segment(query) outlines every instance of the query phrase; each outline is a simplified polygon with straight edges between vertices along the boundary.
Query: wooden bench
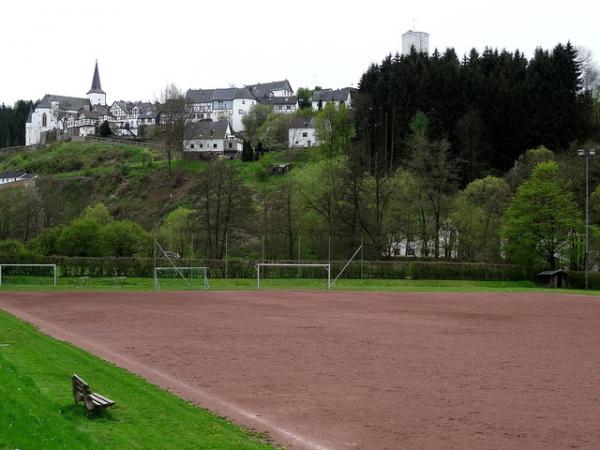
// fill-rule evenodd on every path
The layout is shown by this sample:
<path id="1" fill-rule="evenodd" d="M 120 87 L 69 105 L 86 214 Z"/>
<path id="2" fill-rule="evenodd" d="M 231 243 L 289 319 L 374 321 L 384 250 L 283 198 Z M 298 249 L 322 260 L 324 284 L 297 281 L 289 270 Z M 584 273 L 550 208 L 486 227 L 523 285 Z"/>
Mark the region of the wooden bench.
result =
<path id="1" fill-rule="evenodd" d="M 113 406 L 115 402 L 97 393 L 91 393 L 89 386 L 85 381 L 76 374 L 72 374 L 72 387 L 74 400 L 77 405 L 81 401 L 83 401 L 88 412 L 97 411 L 102 411 L 106 408 Z"/>

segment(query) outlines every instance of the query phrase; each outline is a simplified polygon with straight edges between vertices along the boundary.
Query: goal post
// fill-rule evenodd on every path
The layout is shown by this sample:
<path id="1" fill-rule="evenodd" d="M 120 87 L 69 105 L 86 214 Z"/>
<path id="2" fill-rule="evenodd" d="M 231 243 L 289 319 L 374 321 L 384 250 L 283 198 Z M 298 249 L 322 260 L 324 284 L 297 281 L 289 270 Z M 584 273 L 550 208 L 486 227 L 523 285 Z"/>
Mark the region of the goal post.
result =
<path id="1" fill-rule="evenodd" d="M 257 275 L 257 289 L 260 289 L 261 269 L 268 267 L 298 268 L 307 267 L 317 268 L 320 267 L 325 269 L 327 274 L 327 289 L 330 289 L 331 281 L 331 264 L 309 263 L 257 263 L 255 267 Z"/>
<path id="2" fill-rule="evenodd" d="M 154 267 L 154 285 L 155 291 L 161 291 L 160 279 L 169 279 L 176 280 L 183 279 L 189 289 L 195 286 L 194 282 L 195 280 L 201 284 L 202 288 L 209 289 L 208 274 L 209 267 L 194 266 L 184 267 L 179 266 L 175 267 Z"/>
<path id="3" fill-rule="evenodd" d="M 0 286 L 11 285 L 48 285 L 57 286 L 57 268 L 56 264 L 0 264 Z M 11 279 L 26 279 L 30 280 L 41 279 L 48 279 L 48 283 L 34 283 L 30 284 L 22 283 L 10 283 Z"/>

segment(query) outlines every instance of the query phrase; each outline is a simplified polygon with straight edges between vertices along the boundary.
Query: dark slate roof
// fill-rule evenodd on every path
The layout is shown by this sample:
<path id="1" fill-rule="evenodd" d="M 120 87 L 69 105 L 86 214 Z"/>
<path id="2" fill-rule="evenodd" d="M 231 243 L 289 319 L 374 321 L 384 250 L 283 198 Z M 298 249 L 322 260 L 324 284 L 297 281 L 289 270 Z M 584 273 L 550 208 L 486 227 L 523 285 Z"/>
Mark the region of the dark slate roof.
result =
<path id="1" fill-rule="evenodd" d="M 270 105 L 293 105 L 297 104 L 297 96 L 285 97 L 270 96 L 268 97 L 257 98 L 257 102 Z"/>
<path id="2" fill-rule="evenodd" d="M 92 111 L 94 111 L 98 113 L 100 115 L 111 115 L 111 114 L 108 107 L 104 105 L 95 105 L 92 107 Z"/>
<path id="3" fill-rule="evenodd" d="M 226 121 L 213 122 L 209 120 L 204 120 L 198 122 L 192 123 L 186 130 L 184 135 L 186 139 L 224 139 L 229 123 Z"/>
<path id="4" fill-rule="evenodd" d="M 235 97 L 235 88 L 226 88 L 222 89 L 215 89 L 214 92 L 213 101 L 222 101 L 233 100 Z"/>
<path id="5" fill-rule="evenodd" d="M 138 118 L 143 119 L 152 118 L 156 118 L 159 114 L 159 110 L 158 105 L 154 105 L 150 103 L 142 109 L 138 117 Z"/>
<path id="6" fill-rule="evenodd" d="M 98 120 L 99 118 L 99 113 L 95 111 L 89 111 L 83 110 L 79 111 L 79 113 L 80 118 L 83 115 L 84 118 L 86 118 Z"/>
<path id="7" fill-rule="evenodd" d="M 77 111 L 80 109 L 85 107 L 90 108 L 91 106 L 90 102 L 88 98 L 71 97 L 46 94 L 36 105 L 36 107 L 49 108 L 51 107 L 51 103 L 55 101 L 59 102 L 59 107 L 65 110 L 72 111 Z"/>
<path id="8" fill-rule="evenodd" d="M 294 117 L 290 121 L 289 129 L 290 128 L 294 129 L 305 128 L 315 128 L 315 123 L 313 118 Z"/>
<path id="9" fill-rule="evenodd" d="M 250 90 L 246 88 L 236 88 L 235 91 L 234 98 L 237 99 L 254 99 L 254 97 Z"/>
<path id="10" fill-rule="evenodd" d="M 286 80 L 276 81 L 264 83 L 259 83 L 245 86 L 250 89 L 254 93 L 254 89 L 263 90 L 267 90 L 271 91 L 280 90 L 287 90 L 292 91 L 291 85 L 287 79 Z"/>
<path id="11" fill-rule="evenodd" d="M 105 94 L 101 87 L 100 79 L 99 74 L 98 65 L 97 61 L 96 61 L 94 73 L 91 88 L 87 93 L 87 94 L 94 93 Z"/>
<path id="12" fill-rule="evenodd" d="M 7 171 L 5 172 L 0 174 L 0 178 L 19 178 L 24 176 L 28 174 L 27 173 L 23 171 Z"/>
<path id="13" fill-rule="evenodd" d="M 254 95 L 246 88 L 237 88 L 233 87 L 233 88 L 204 89 L 192 90 L 188 90 L 186 94 L 186 98 L 189 103 L 209 103 L 213 101 L 227 101 L 235 99 L 254 99 Z"/>
<path id="14" fill-rule="evenodd" d="M 214 95 L 214 89 L 199 89 L 195 90 L 189 89 L 186 94 L 186 100 L 191 103 L 208 103 L 212 102 Z"/>
<path id="15" fill-rule="evenodd" d="M 345 88 L 336 90 L 328 89 L 319 91 L 315 91 L 312 96 L 312 101 L 347 101 L 350 90 Z"/>
<path id="16" fill-rule="evenodd" d="M 136 104 L 137 103 L 132 102 L 128 102 L 121 100 L 117 101 L 116 101 L 112 104 L 116 103 L 126 114 L 131 113 L 131 111 Z"/>

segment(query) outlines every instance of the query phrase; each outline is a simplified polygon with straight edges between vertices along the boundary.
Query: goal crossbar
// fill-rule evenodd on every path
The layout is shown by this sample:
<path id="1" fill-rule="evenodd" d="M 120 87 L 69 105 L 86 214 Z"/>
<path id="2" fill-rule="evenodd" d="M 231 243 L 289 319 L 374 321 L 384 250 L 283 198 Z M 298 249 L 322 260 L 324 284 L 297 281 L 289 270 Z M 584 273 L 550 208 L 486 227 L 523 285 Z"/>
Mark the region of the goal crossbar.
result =
<path id="1" fill-rule="evenodd" d="M 331 281 L 331 264 L 309 263 L 257 263 L 255 266 L 257 273 L 257 289 L 260 289 L 260 278 L 261 268 L 266 267 L 321 267 L 325 269 L 327 273 L 327 289 L 331 288 L 330 287 Z"/>
<path id="2" fill-rule="evenodd" d="M 52 281 L 52 285 L 55 286 L 57 285 L 57 271 L 56 264 L 0 264 L 0 287 L 3 283 L 3 268 L 8 267 L 48 267 L 53 269 Z"/>
<path id="3" fill-rule="evenodd" d="M 184 280 L 188 286 L 190 285 L 189 281 L 185 277 L 183 273 L 185 271 L 190 271 L 190 273 L 194 270 L 202 271 L 203 275 L 203 280 L 204 288 L 207 289 L 209 288 L 208 281 L 208 272 L 209 268 L 205 266 L 189 266 L 187 267 L 178 266 L 174 267 L 154 267 L 154 282 L 155 290 L 159 292 L 160 288 L 159 278 L 158 276 L 160 271 L 175 271 L 180 277 L 184 278 Z"/>

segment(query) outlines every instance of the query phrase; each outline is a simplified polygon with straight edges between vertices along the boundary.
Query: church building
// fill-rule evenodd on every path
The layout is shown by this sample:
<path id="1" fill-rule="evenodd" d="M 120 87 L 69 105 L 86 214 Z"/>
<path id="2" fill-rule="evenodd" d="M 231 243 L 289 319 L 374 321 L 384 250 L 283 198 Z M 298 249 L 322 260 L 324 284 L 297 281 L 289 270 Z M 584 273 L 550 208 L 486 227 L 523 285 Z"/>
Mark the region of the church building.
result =
<path id="1" fill-rule="evenodd" d="M 96 60 L 91 89 L 87 92 L 87 97 L 72 97 L 48 94 L 32 106 L 26 124 L 26 145 L 45 144 L 47 133 L 56 130 L 57 135 L 69 134 L 78 136 L 83 135 L 94 134 L 100 115 L 96 110 L 106 108 L 106 94 L 101 87 L 98 65 Z"/>

